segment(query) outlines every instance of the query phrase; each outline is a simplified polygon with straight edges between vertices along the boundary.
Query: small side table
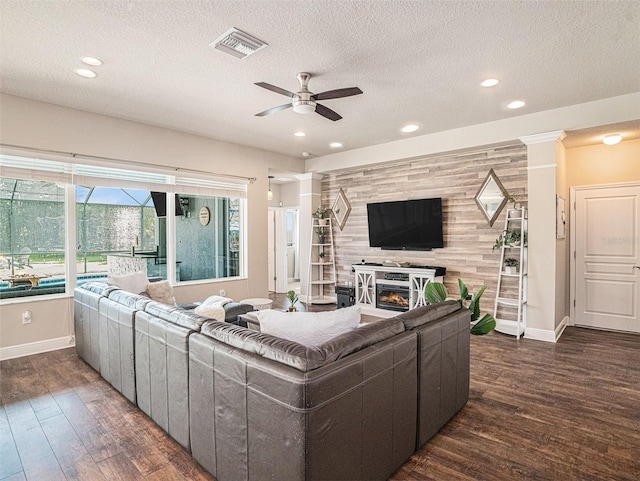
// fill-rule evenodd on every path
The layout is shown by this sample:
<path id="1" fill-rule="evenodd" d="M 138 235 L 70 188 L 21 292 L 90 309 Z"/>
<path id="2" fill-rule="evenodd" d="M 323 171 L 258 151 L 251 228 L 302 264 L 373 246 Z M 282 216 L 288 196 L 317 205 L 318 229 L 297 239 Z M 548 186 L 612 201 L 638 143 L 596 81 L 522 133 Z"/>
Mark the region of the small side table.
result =
<path id="1" fill-rule="evenodd" d="M 245 299 L 240 301 L 240 304 L 248 304 L 254 307 L 255 310 L 259 310 L 270 309 L 272 305 L 273 301 L 267 298 L 251 298 Z"/>

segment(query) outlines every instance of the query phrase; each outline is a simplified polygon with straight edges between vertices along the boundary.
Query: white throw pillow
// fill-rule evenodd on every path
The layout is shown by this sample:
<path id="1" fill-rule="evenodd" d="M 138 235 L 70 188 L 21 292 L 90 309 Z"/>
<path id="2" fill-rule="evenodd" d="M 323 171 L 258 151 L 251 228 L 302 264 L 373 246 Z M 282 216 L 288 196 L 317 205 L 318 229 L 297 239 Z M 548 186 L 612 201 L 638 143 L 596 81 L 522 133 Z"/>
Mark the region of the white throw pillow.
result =
<path id="1" fill-rule="evenodd" d="M 109 276 L 107 280 L 108 284 L 116 286 L 128 292 L 139 294 L 147 290 L 147 286 L 149 285 L 149 281 L 145 273 L 141 272 L 135 272 L 135 273 L 119 276 Z"/>
<path id="2" fill-rule="evenodd" d="M 285 312 L 274 310 L 263 310 L 255 312 L 260 324 L 261 332 L 296 342 L 309 347 L 318 346 L 339 335 L 353 330 L 358 326 L 361 316 L 360 306 L 352 306 L 333 311 L 321 312 Z"/>
<path id="3" fill-rule="evenodd" d="M 146 292 L 148 293 L 152 300 L 166 304 L 171 305 L 176 305 L 176 301 L 174 296 L 173 289 L 168 280 L 163 281 L 155 282 L 147 284 Z"/>

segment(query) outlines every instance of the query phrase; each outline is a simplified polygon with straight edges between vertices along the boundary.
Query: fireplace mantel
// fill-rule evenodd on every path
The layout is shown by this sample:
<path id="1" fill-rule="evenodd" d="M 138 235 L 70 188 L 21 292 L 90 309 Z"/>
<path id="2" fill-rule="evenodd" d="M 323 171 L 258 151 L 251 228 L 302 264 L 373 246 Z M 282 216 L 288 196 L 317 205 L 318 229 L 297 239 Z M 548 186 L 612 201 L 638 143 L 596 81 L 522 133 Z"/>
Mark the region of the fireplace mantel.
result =
<path id="1" fill-rule="evenodd" d="M 414 266 L 410 267 L 363 264 L 355 264 L 351 266 L 355 273 L 355 291 L 356 305 L 360 306 L 363 313 L 380 317 L 391 317 L 398 314 L 397 310 L 376 308 L 376 288 L 377 284 L 394 285 L 409 288 L 409 310 L 427 304 L 424 295 L 424 286 L 429 282 L 442 282 L 446 269 L 438 267 L 420 267 Z"/>

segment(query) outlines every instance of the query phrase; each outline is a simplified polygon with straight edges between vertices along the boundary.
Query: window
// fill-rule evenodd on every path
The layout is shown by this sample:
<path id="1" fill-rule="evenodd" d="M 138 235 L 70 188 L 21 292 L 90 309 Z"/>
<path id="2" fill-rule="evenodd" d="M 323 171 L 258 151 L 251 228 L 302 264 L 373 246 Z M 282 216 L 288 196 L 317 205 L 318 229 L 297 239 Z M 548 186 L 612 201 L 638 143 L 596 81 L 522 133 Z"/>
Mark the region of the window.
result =
<path id="1" fill-rule="evenodd" d="M 168 279 L 169 267 L 175 262 L 176 277 L 172 282 L 240 277 L 242 271 L 242 226 L 247 188 L 246 181 L 232 182 L 217 179 L 205 173 L 194 173 L 195 177 L 186 177 L 156 168 L 151 172 L 22 157 L 0 154 L 0 299 L 45 294 L 62 293 L 88 280 L 142 270 L 150 277 Z M 75 243 L 69 256 L 65 257 L 65 251 L 74 241 L 72 232 L 67 235 L 66 226 L 75 224 Z M 208 223 L 200 222 L 199 211 L 205 207 L 209 213 Z M 78 273 L 71 282 L 65 279 L 66 271 Z M 167 222 L 168 203 L 175 218 Z M 169 225 L 176 231 L 168 232 Z"/>
<path id="2" fill-rule="evenodd" d="M 33 295 L 61 293 L 65 290 L 65 220 L 64 189 L 55 183 L 39 181 L 5 178 L 0 179 L 0 299 Z"/>
<path id="3" fill-rule="evenodd" d="M 240 275 L 241 218 L 241 200 L 236 198 L 197 196 L 178 193 L 179 201 L 184 210 L 184 215 L 176 218 L 176 258 L 181 281 L 236 277 Z"/>

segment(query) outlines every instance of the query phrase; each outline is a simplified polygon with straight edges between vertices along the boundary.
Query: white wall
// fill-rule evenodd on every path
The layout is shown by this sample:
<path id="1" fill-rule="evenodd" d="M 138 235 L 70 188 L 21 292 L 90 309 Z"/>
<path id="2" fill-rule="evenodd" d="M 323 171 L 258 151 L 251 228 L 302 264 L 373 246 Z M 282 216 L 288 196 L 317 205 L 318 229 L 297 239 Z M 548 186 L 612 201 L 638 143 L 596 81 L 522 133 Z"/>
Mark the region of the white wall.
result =
<path id="1" fill-rule="evenodd" d="M 2 144 L 113 158 L 167 167 L 179 167 L 221 174 L 228 174 L 258 178 L 253 184 L 248 185 L 247 233 L 248 245 L 248 279 L 225 282 L 211 282 L 180 287 L 176 287 L 176 298 L 180 302 L 202 299 L 224 288 L 228 296 L 238 299 L 249 297 L 263 297 L 267 295 L 267 209 L 268 167 L 291 171 L 300 170 L 299 160 L 278 154 L 157 127 L 67 108 L 8 95 L 0 95 L 0 128 Z M 69 301 L 34 299 L 5 302 L 0 307 L 0 348 L 66 337 L 72 334 L 71 310 Z M 21 313 L 26 309 L 33 311 L 33 323 L 27 327 L 20 324 Z"/>

